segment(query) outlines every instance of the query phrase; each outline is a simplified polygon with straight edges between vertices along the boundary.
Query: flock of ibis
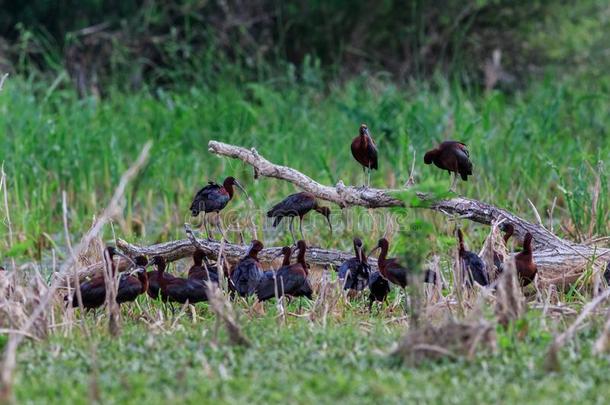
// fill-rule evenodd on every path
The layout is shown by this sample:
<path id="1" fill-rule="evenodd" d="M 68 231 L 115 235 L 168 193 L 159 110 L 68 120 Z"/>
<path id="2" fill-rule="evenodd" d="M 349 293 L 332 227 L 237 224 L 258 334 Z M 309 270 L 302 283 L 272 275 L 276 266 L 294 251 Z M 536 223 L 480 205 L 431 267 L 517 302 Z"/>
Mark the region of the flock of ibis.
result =
<path id="1" fill-rule="evenodd" d="M 118 255 L 123 256 L 132 263 L 132 270 L 121 274 L 119 278 L 116 300 L 118 304 L 135 300 L 138 295 L 147 293 L 152 299 L 160 299 L 165 302 L 190 303 L 206 301 L 213 285 L 219 283 L 222 277 L 226 277 L 231 295 L 243 297 L 254 296 L 260 301 L 284 296 L 312 298 L 313 291 L 309 278 L 309 266 L 305 260 L 307 247 L 303 233 L 302 224 L 304 216 L 312 210 L 324 216 L 332 232 L 329 207 L 320 205 L 313 193 L 301 192 L 289 196 L 269 209 L 266 216 L 273 219 L 273 227 L 277 226 L 285 218 L 289 218 L 289 229 L 295 245 L 282 248 L 283 262 L 279 269 L 265 271 L 257 256 L 263 248 L 263 243 L 257 240 L 252 241 L 244 257 L 230 269 L 220 269 L 218 263 L 213 264 L 202 250 L 197 249 L 193 255 L 193 262 L 186 277 L 178 277 L 166 272 L 167 264 L 163 256 L 129 258 L 113 247 L 107 247 L 104 256 L 113 275 L 117 272 L 112 258 Z M 372 251 L 367 254 L 361 238 L 353 238 L 354 256 L 345 262 L 336 270 L 345 290 L 360 291 L 369 289 L 369 310 L 374 302 L 385 302 L 392 284 L 404 289 L 411 280 L 411 270 L 397 259 L 388 257 L 390 242 L 382 237 Z M 449 172 L 453 177 L 451 190 L 455 191 L 458 175 L 465 181 L 471 176 L 473 167 L 466 144 L 455 141 L 446 141 L 425 154 L 424 163 L 434 165 Z M 190 208 L 191 214 L 195 217 L 204 212 L 203 224 L 209 239 L 210 235 L 205 214 L 214 213 L 218 215 L 234 196 L 234 186 L 246 193 L 244 187 L 233 177 L 227 177 L 222 185 L 211 182 L 196 193 Z M 459 228 L 456 233 L 458 238 L 460 268 L 464 285 L 470 287 L 476 283 L 485 287 L 490 284 L 489 272 L 483 261 L 476 253 L 466 250 L 462 232 Z M 366 124 L 362 124 L 351 144 L 352 155 L 362 167 L 365 174 L 366 188 L 370 183 L 371 170 L 378 170 L 377 147 Z M 80 284 L 80 289 L 64 299 L 76 307 L 94 309 L 104 305 L 106 298 L 107 277 L 102 274 Z M 514 258 L 515 267 L 522 287 L 534 281 L 537 269 L 532 254 L 532 235 L 528 232 L 524 238 L 522 249 Z M 500 252 L 494 252 L 494 270 L 497 276 L 504 271 L 504 257 Z M 502 227 L 505 244 L 514 233 L 513 224 L 505 223 Z M 427 283 L 438 283 L 436 272 L 427 269 L 422 280 Z M 372 271 L 368 257 L 378 249 L 378 271 Z M 301 240 L 295 241 L 293 222 L 298 217 Z M 291 262 L 294 247 L 297 252 L 296 261 Z M 225 236 L 217 220 L 218 231 Z M 151 265 L 155 270 L 146 271 Z"/>

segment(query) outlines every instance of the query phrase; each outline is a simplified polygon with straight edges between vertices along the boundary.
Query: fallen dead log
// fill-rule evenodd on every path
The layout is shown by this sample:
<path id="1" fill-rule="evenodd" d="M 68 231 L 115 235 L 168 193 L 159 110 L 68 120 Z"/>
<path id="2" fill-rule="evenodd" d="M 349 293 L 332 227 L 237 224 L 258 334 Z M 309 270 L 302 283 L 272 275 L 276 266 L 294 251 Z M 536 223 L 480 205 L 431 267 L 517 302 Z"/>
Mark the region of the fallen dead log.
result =
<path id="1" fill-rule="evenodd" d="M 521 241 L 527 232 L 532 233 L 534 241 L 534 259 L 538 267 L 538 277 L 542 285 L 554 284 L 560 286 L 569 285 L 578 279 L 590 265 L 595 270 L 601 272 L 610 257 L 610 249 L 579 244 L 559 238 L 544 227 L 527 221 L 511 212 L 480 201 L 463 197 L 435 200 L 423 193 L 415 193 L 426 204 L 419 206 L 453 217 L 457 217 L 488 225 L 502 220 L 512 223 L 515 229 L 515 238 Z M 321 199 L 335 203 L 341 207 L 360 206 L 368 208 L 378 208 L 403 206 L 403 202 L 395 196 L 406 189 L 378 189 L 347 186 L 340 180 L 335 186 L 322 185 L 304 174 L 292 168 L 274 164 L 263 157 L 253 148 L 249 149 L 215 141 L 209 141 L 209 151 L 220 156 L 225 156 L 238 159 L 252 166 L 256 177 L 261 176 L 276 178 L 290 182 L 304 190 L 312 193 Z M 116 245 L 130 255 L 163 255 L 169 262 L 192 255 L 195 248 L 189 239 L 165 242 L 149 246 L 138 246 L 119 239 Z M 345 260 L 352 257 L 352 253 L 312 247 L 307 251 L 307 261 L 317 266 L 338 266 Z M 235 262 L 245 255 L 247 246 L 225 243 L 223 247 L 223 254 L 229 262 Z M 216 258 L 220 249 L 220 242 L 198 238 L 198 242 L 211 258 Z M 270 247 L 261 252 L 260 257 L 263 262 L 270 262 L 280 253 L 281 247 Z M 102 269 L 101 263 L 97 263 L 81 271 L 80 277 L 90 275 Z M 369 260 L 372 267 L 376 270 L 376 260 Z"/>
<path id="2" fill-rule="evenodd" d="M 117 239 L 117 245 L 122 251 L 131 256 L 140 255 L 152 256 L 156 255 L 160 255 L 170 262 L 191 256 L 196 248 L 190 240 L 186 239 L 166 242 L 148 246 L 140 246 L 129 243 L 121 239 Z M 306 261 L 313 265 L 323 267 L 333 266 L 338 267 L 346 260 L 354 256 L 353 252 L 346 252 L 335 250 L 329 250 L 316 247 L 309 247 L 306 252 Z M 223 257 L 231 263 L 234 263 L 246 255 L 248 246 L 229 243 L 225 242 L 223 248 Z M 221 247 L 221 242 L 205 239 L 197 239 L 197 242 L 202 250 L 210 257 L 216 261 Z M 269 263 L 281 256 L 281 251 L 282 247 L 269 247 L 262 250 L 258 256 L 260 261 L 264 263 Z M 370 259 L 369 262 L 374 270 L 378 268 L 375 260 Z M 294 252 L 292 257 L 296 257 L 296 252 Z"/>
<path id="3" fill-rule="evenodd" d="M 576 281 L 587 267 L 592 266 L 600 272 L 610 256 L 610 249 L 578 244 L 558 237 L 542 226 L 528 222 L 520 217 L 505 210 L 477 200 L 461 197 L 447 199 L 435 200 L 423 193 L 415 193 L 425 203 L 423 207 L 451 216 L 456 216 L 489 225 L 503 219 L 513 224 L 515 231 L 515 238 L 521 241 L 527 232 L 533 234 L 534 258 L 538 266 L 539 277 L 544 284 L 568 284 Z M 211 153 L 238 159 L 252 166 L 256 177 L 260 176 L 271 177 L 290 182 L 302 189 L 312 193 L 321 199 L 335 203 L 341 207 L 358 206 L 369 208 L 377 208 L 403 206 L 405 204 L 395 196 L 406 189 L 381 189 L 346 186 L 341 180 L 334 186 L 322 185 L 304 174 L 292 168 L 275 164 L 262 157 L 254 148 L 249 149 L 216 141 L 209 141 L 208 148 Z"/>

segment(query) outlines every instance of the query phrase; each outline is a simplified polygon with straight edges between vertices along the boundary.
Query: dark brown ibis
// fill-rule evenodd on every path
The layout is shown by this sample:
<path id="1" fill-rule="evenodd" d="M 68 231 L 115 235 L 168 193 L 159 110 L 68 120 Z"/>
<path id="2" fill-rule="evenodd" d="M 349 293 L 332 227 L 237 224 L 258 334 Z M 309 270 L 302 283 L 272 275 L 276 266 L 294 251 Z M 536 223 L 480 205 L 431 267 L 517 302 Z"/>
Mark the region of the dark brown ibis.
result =
<path id="1" fill-rule="evenodd" d="M 276 227 L 285 216 L 290 218 L 289 228 L 294 242 L 295 240 L 293 229 L 293 222 L 295 217 L 299 216 L 299 227 L 302 239 L 304 239 L 302 228 L 303 217 L 309 212 L 313 210 L 323 215 L 328 222 L 331 233 L 332 233 L 332 225 L 330 219 L 330 208 L 325 206 L 320 206 L 317 200 L 313 194 L 308 192 L 301 192 L 291 195 L 272 207 L 267 213 L 267 217 L 274 218 L 273 227 Z"/>
<path id="2" fill-rule="evenodd" d="M 175 302 L 183 304 L 187 302 L 191 304 L 207 300 L 207 291 L 203 282 L 177 277 L 167 277 L 165 259 L 161 256 L 154 256 L 150 262 L 157 266 L 158 274 L 157 274 L 160 296 L 164 302 Z"/>
<path id="3" fill-rule="evenodd" d="M 464 245 L 462 229 L 457 229 L 457 233 L 459 245 L 459 251 L 460 267 L 462 270 L 463 279 L 467 285 L 472 286 L 473 281 L 475 281 L 482 286 L 486 286 L 490 283 L 484 263 L 477 254 L 466 250 Z"/>
<path id="4" fill-rule="evenodd" d="M 137 256 L 134 260 L 136 267 L 130 274 L 122 274 L 120 278 L 118 290 L 117 291 L 116 300 L 118 304 L 134 301 L 139 295 L 147 292 L 148 288 L 148 279 L 146 269 L 147 264 L 148 266 L 148 261 L 145 256 Z"/>
<path id="5" fill-rule="evenodd" d="M 269 280 L 269 276 L 264 278 L 265 282 L 260 283 L 256 291 L 258 300 L 263 301 L 275 297 L 275 281 L 277 285 L 278 296 L 305 297 L 311 300 L 313 291 L 308 279 L 308 266 L 305 260 L 305 255 L 307 246 L 304 240 L 298 240 L 297 245 L 298 253 L 296 263 L 282 266 L 275 274 L 275 280 Z M 288 262 L 290 256 L 285 254 L 284 264 L 288 256 Z"/>
<path id="6" fill-rule="evenodd" d="M 499 274 L 503 272 L 503 266 L 504 256 L 500 253 L 493 250 L 493 257 L 494 265 L 496 269 L 496 274 Z M 506 223 L 502 225 L 502 229 L 504 232 L 503 240 L 506 247 L 508 241 L 514 233 L 514 227 L 511 223 Z"/>
<path id="7" fill-rule="evenodd" d="M 529 285 L 534 279 L 537 273 L 537 267 L 533 259 L 532 250 L 532 234 L 528 232 L 524 238 L 522 251 L 515 256 L 515 265 L 520 283 L 522 287 Z"/>
<path id="8" fill-rule="evenodd" d="M 385 302 L 390 291 L 390 285 L 387 279 L 383 277 L 379 271 L 375 271 L 370 273 L 368 282 L 369 292 L 369 312 L 372 308 L 372 306 L 375 301 L 380 302 Z"/>
<path id="9" fill-rule="evenodd" d="M 149 285 L 148 288 L 147 293 L 151 298 L 156 299 L 159 297 L 160 288 L 159 283 L 159 270 L 147 271 L 147 277 Z M 157 269 L 163 267 L 164 272 L 167 265 L 165 259 L 161 256 L 157 256 L 152 259 L 150 263 L 152 265 L 156 265 Z M 164 273 L 164 277 L 167 279 L 171 279 L 176 277 L 168 273 Z"/>
<path id="10" fill-rule="evenodd" d="M 258 284 L 263 275 L 263 270 L 258 258 L 258 253 L 264 248 L 263 243 L 257 240 L 252 240 L 245 257 L 241 259 L 231 272 L 230 277 L 232 287 L 239 295 L 243 297 L 254 294 Z"/>
<path id="11" fill-rule="evenodd" d="M 218 272 L 216 266 L 210 264 L 203 250 L 197 249 L 193 255 L 193 265 L 189 268 L 188 273 L 188 279 L 197 280 L 202 282 L 206 281 L 210 281 L 216 284 L 220 283 L 219 282 Z"/>
<path id="12" fill-rule="evenodd" d="M 467 146 L 463 143 L 455 141 L 446 141 L 441 143 L 438 147 L 427 152 L 424 156 L 424 163 L 429 165 L 433 163 L 438 167 L 449 172 L 454 177 L 449 191 L 455 192 L 458 174 L 461 176 L 462 180 L 467 181 L 468 176 L 472 174 L 473 165 L 470 160 Z"/>
<path id="13" fill-rule="evenodd" d="M 398 262 L 397 258 L 387 258 L 387 254 L 389 249 L 389 243 L 387 239 L 383 238 L 378 241 L 377 246 L 370 252 L 371 254 L 379 248 L 381 251 L 378 257 L 378 263 L 379 271 L 383 277 L 392 283 L 404 288 L 408 285 L 408 270 Z"/>
<path id="14" fill-rule="evenodd" d="M 355 257 L 348 259 L 339 267 L 338 272 L 339 280 L 342 280 L 344 289 L 347 290 L 361 291 L 367 287 L 369 280 L 370 272 L 370 268 L 368 264 L 368 259 L 364 252 L 362 240 L 354 237 L 353 242 Z"/>
<path id="15" fill-rule="evenodd" d="M 370 181 L 371 171 L 378 169 L 378 156 L 376 145 L 370 134 L 369 130 L 366 124 L 361 124 L 358 135 L 354 138 L 351 144 L 351 152 L 356 161 L 362 165 L 364 173 L 368 172 L 368 181 L 365 185 L 370 186 Z"/>
<path id="16" fill-rule="evenodd" d="M 378 257 L 378 265 L 380 274 L 386 279 L 392 283 L 404 288 L 408 285 L 410 270 L 398 262 L 397 258 L 387 258 L 387 254 L 389 249 L 389 243 L 386 238 L 382 238 L 378 242 L 377 246 L 371 251 L 369 255 L 380 248 L 381 251 Z M 424 282 L 429 283 L 435 283 L 437 274 L 430 270 L 426 270 L 424 277 Z"/>
<path id="17" fill-rule="evenodd" d="M 99 308 L 105 303 L 106 297 L 106 286 L 104 274 L 100 274 L 80 284 L 80 289 L 83 307 L 88 310 Z M 104 255 L 104 260 L 110 268 L 112 276 L 116 274 L 116 267 L 113 260 L 116 255 L 122 256 L 129 260 L 131 260 L 112 246 L 108 246 L 105 250 Z M 72 307 L 78 307 L 79 305 L 76 291 L 74 291 L 72 299 Z M 64 301 L 68 301 L 68 296 L 64 296 Z"/>
<path id="18" fill-rule="evenodd" d="M 215 213 L 219 215 L 220 211 L 225 208 L 228 203 L 234 196 L 234 185 L 241 190 L 247 195 L 247 192 L 235 178 L 230 176 L 225 179 L 222 185 L 212 182 L 197 192 L 190 207 L 191 213 L 193 217 L 197 217 L 200 212 L 204 212 L 204 216 L 203 221 L 208 239 L 210 239 L 209 230 L 207 226 L 206 217 L 207 213 Z M 224 233 L 221 228 L 217 220 L 217 228 L 224 237 Z"/>
<path id="19" fill-rule="evenodd" d="M 256 294 L 259 301 L 263 301 L 272 298 L 276 295 L 276 282 L 277 279 L 275 270 L 272 270 L 264 272 L 256 288 Z M 284 257 L 280 268 L 290 266 L 290 260 L 292 252 L 292 248 L 287 246 L 283 247 L 280 255 Z M 277 288 L 277 293 L 280 294 L 280 290 Z"/>

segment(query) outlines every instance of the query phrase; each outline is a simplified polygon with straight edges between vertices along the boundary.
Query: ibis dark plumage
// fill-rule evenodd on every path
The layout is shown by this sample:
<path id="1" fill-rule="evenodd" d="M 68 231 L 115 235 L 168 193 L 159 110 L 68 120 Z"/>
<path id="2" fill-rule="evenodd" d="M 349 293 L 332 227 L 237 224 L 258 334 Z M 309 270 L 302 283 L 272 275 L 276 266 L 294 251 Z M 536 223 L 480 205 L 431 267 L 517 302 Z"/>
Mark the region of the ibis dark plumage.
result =
<path id="1" fill-rule="evenodd" d="M 95 309 L 100 307 L 105 303 L 106 295 L 106 285 L 103 273 L 98 275 L 91 278 L 91 279 L 80 284 L 80 289 L 83 307 L 86 309 Z M 112 246 L 108 246 L 105 250 L 104 257 L 104 261 L 108 260 L 112 275 L 116 275 L 116 267 L 113 260 L 116 255 L 125 256 Z M 73 295 L 72 302 L 73 307 L 79 307 L 76 290 Z M 67 301 L 69 297 L 65 296 L 63 300 Z"/>
<path id="2" fill-rule="evenodd" d="M 151 298 L 156 299 L 159 297 L 160 288 L 159 283 L 159 270 L 147 271 L 148 287 L 147 293 Z M 164 276 L 167 279 L 171 279 L 175 277 L 169 273 L 165 273 L 166 263 L 165 259 L 161 256 L 154 256 L 150 263 L 152 265 L 156 265 L 158 269 L 163 266 Z"/>
<path id="3" fill-rule="evenodd" d="M 457 233 L 459 244 L 459 254 L 460 264 L 465 282 L 472 287 L 472 282 L 475 281 L 482 286 L 486 286 L 490 283 L 484 263 L 478 255 L 470 251 L 467 251 L 464 246 L 463 235 L 461 229 L 457 229 Z"/>
<path id="4" fill-rule="evenodd" d="M 378 257 L 378 263 L 379 271 L 383 277 L 392 283 L 404 288 L 408 285 L 408 269 L 401 265 L 396 258 L 387 258 L 387 254 L 389 249 L 389 243 L 387 239 L 383 238 L 379 240 L 377 245 L 371 253 L 376 250 L 380 249 L 381 251 Z"/>
<path id="5" fill-rule="evenodd" d="M 537 266 L 533 260 L 532 249 L 532 234 L 528 232 L 524 238 L 522 251 L 515 255 L 515 264 L 518 276 L 521 286 L 528 286 L 534 279 L 537 272 Z"/>
<path id="6" fill-rule="evenodd" d="M 276 287 L 277 279 L 275 269 L 270 271 L 265 271 L 256 288 L 256 294 L 259 301 L 264 301 L 274 297 L 276 294 Z M 292 253 L 292 249 L 286 245 L 282 250 L 281 254 L 283 257 L 282 265 L 279 267 L 282 268 L 290 265 L 290 258 Z M 278 295 L 282 295 L 280 289 L 277 290 Z"/>
<path id="7" fill-rule="evenodd" d="M 305 254 L 307 247 L 305 241 L 299 240 L 297 243 L 298 253 L 296 263 L 285 265 L 278 269 L 275 275 L 275 280 L 268 277 L 263 278 L 264 281 L 260 283 L 256 290 L 257 294 L 257 298 L 261 301 L 267 300 L 275 296 L 275 287 L 274 283 L 277 283 L 277 287 L 278 295 L 280 296 L 305 297 L 311 299 L 313 291 L 308 279 L 308 267 L 305 258 Z M 290 255 L 284 255 L 284 263 L 288 262 Z"/>
<path id="8" fill-rule="evenodd" d="M 457 141 L 446 141 L 441 143 L 438 147 L 427 152 L 424 156 L 424 163 L 429 165 L 433 163 L 438 167 L 449 172 L 454 176 L 450 190 L 455 192 L 455 188 L 458 174 L 461 176 L 462 180 L 467 181 L 469 175 L 472 175 L 473 166 L 470 160 L 469 152 L 465 144 Z"/>
<path id="9" fill-rule="evenodd" d="M 259 282 L 263 275 L 263 270 L 258 258 L 258 253 L 264 248 L 263 243 L 257 240 L 253 240 L 251 243 L 247 253 L 232 270 L 230 276 L 232 286 L 239 295 L 243 297 L 250 295 L 254 293 Z"/>
<path id="10" fill-rule="evenodd" d="M 247 195 L 246 191 L 236 179 L 230 176 L 225 179 L 222 185 L 220 185 L 214 182 L 209 182 L 207 186 L 198 191 L 195 196 L 190 207 L 191 213 L 193 217 L 198 216 L 200 212 L 204 212 L 203 222 L 208 238 L 211 238 L 207 227 L 206 214 L 211 213 L 218 213 L 225 208 L 228 203 L 234 196 L 234 186 L 238 187 Z M 224 238 L 224 234 L 217 221 L 218 229 Z"/>
<path id="11" fill-rule="evenodd" d="M 117 292 L 116 299 L 117 303 L 120 304 L 133 301 L 141 294 L 147 292 L 148 288 L 148 279 L 146 269 L 147 264 L 148 266 L 148 261 L 145 256 L 137 256 L 134 260 L 136 267 L 136 269 L 129 274 L 125 274 L 121 275 Z"/>
<path id="12" fill-rule="evenodd" d="M 343 286 L 345 290 L 349 290 L 362 291 L 368 285 L 370 273 L 370 268 L 368 264 L 367 256 L 365 255 L 362 240 L 354 237 L 353 242 L 355 257 L 349 259 L 340 266 L 338 270 L 338 278 L 343 281 Z"/>
<path id="13" fill-rule="evenodd" d="M 267 217 L 274 218 L 273 225 L 275 228 L 285 216 L 290 218 L 290 223 L 289 227 L 294 242 L 293 222 L 295 217 L 299 216 L 299 227 L 302 239 L 304 239 L 302 228 L 303 217 L 309 212 L 313 210 L 323 215 L 326 219 L 332 233 L 332 225 L 330 219 L 330 208 L 325 206 L 320 206 L 317 200 L 313 194 L 308 192 L 300 192 L 289 196 L 271 208 L 267 213 Z"/>
<path id="14" fill-rule="evenodd" d="M 366 124 L 361 124 L 358 135 L 354 138 L 351 144 L 351 152 L 356 161 L 362 165 L 364 173 L 368 171 L 368 179 L 367 186 L 370 185 L 370 180 L 371 170 L 378 170 L 378 156 L 376 145 L 370 134 L 369 130 Z"/>
<path id="15" fill-rule="evenodd" d="M 161 256 L 154 256 L 150 262 L 156 265 L 158 273 L 157 275 L 160 295 L 163 301 L 175 302 L 183 304 L 187 302 L 191 304 L 207 300 L 207 292 L 204 283 L 196 280 L 191 280 L 178 277 L 167 277 L 165 259 Z"/>
<path id="16" fill-rule="evenodd" d="M 218 285 L 219 281 L 217 267 L 212 265 L 208 262 L 207 258 L 203 250 L 197 249 L 193 255 L 193 265 L 189 268 L 188 273 L 188 279 L 204 282 L 205 281 L 210 281 Z"/>
<path id="17" fill-rule="evenodd" d="M 369 312 L 372 308 L 372 306 L 375 301 L 380 302 L 385 302 L 390 291 L 390 285 L 387 279 L 383 277 L 379 271 L 375 271 L 370 273 L 368 282 L 369 290 Z"/>

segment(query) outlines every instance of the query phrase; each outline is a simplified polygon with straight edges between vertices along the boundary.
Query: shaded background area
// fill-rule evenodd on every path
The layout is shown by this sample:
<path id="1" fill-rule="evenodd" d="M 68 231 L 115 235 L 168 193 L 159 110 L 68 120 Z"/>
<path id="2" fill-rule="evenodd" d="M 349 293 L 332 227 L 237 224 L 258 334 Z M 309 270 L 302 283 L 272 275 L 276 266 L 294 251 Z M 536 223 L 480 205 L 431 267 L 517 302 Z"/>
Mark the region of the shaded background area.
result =
<path id="1" fill-rule="evenodd" d="M 81 95 L 103 93 L 110 87 L 139 88 L 146 85 L 181 86 L 201 82 L 211 85 L 219 76 L 245 80 L 270 78 L 296 68 L 295 74 L 306 80 L 303 66 L 321 66 L 329 77 L 341 78 L 365 71 L 386 74 L 398 82 L 424 78 L 439 72 L 458 78 L 464 84 L 491 87 L 499 83 L 512 90 L 523 84 L 527 77 L 551 66 L 570 71 L 587 62 L 593 75 L 607 68 L 609 23 L 607 2 L 590 0 L 580 2 L 507 0 L 375 1 L 358 0 L 306 1 L 237 0 L 221 1 L 115 1 L 35 0 L 26 2 L 4 1 L 0 23 L 0 62 L 4 70 L 30 74 L 33 69 L 43 73 L 66 68 Z M 492 73 L 494 50 L 501 53 L 501 62 Z"/>

